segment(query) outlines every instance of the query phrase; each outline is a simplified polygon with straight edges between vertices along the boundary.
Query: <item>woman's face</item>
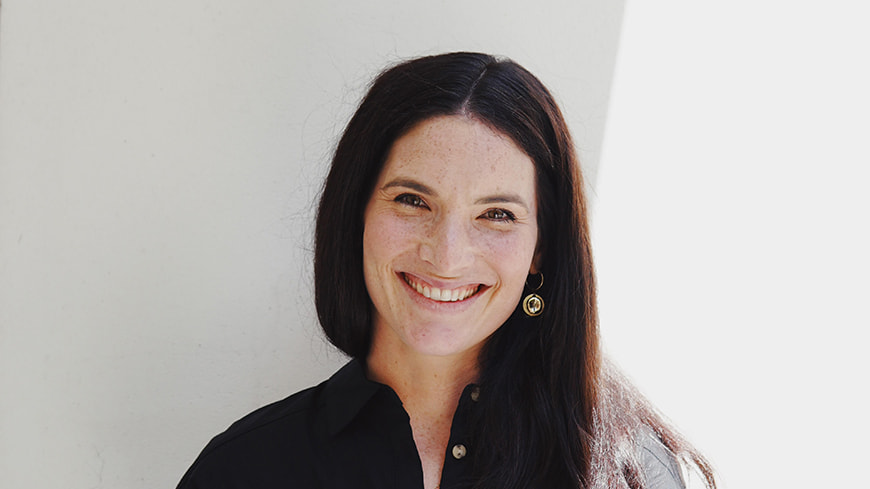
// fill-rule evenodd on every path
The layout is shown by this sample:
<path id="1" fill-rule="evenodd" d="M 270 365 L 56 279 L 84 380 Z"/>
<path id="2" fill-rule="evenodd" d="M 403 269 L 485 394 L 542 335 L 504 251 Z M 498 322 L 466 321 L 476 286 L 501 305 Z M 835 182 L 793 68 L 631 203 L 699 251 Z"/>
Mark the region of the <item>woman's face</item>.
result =
<path id="1" fill-rule="evenodd" d="M 508 138 L 473 119 L 462 116 L 443 116 L 424 121 L 394 143 L 365 210 L 363 250 L 365 284 L 373 304 L 374 346 L 400 354 L 447 356 L 461 354 L 476 355 L 484 341 L 509 318 L 521 298 L 526 277 L 532 270 L 538 234 L 534 162 Z"/>

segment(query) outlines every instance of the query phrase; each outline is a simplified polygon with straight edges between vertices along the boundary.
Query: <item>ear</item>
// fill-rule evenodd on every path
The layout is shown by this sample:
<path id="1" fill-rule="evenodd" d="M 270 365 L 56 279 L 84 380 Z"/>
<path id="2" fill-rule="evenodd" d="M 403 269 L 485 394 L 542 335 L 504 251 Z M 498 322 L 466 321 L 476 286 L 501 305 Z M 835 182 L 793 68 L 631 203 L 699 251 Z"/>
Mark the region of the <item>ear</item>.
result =
<path id="1" fill-rule="evenodd" d="M 543 248 L 544 248 L 540 234 L 540 228 L 539 231 L 539 235 L 536 244 L 532 260 L 529 271 L 529 275 L 534 275 L 540 272 L 543 262 Z"/>
<path id="2" fill-rule="evenodd" d="M 531 263 L 529 271 L 529 275 L 534 275 L 539 273 L 541 267 L 542 259 L 540 251 L 536 250 Z"/>

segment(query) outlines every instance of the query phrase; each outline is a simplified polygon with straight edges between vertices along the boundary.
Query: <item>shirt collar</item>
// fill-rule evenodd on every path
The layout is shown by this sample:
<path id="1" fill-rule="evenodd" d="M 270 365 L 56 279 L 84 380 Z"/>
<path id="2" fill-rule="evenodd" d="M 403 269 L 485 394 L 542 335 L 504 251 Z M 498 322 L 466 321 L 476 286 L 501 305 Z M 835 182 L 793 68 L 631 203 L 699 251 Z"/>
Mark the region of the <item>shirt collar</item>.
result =
<path id="1" fill-rule="evenodd" d="M 324 389 L 325 411 L 329 436 L 334 436 L 344 429 L 359 413 L 362 409 L 384 385 L 369 380 L 365 375 L 364 364 L 357 359 L 353 359 L 332 376 L 328 381 Z"/>

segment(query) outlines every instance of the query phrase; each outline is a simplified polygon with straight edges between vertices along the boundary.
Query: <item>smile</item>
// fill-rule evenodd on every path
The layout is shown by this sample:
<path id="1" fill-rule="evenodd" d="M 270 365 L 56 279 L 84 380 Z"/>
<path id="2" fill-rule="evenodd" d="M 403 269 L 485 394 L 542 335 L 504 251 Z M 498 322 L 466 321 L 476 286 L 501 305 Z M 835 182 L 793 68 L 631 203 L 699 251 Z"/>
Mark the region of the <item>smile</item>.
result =
<path id="1" fill-rule="evenodd" d="M 416 282 L 410 275 L 402 273 L 402 275 L 406 283 L 414 289 L 421 295 L 432 300 L 442 302 L 455 302 L 467 299 L 477 293 L 481 288 L 480 284 L 465 286 L 453 289 L 440 289 L 436 287 Z"/>

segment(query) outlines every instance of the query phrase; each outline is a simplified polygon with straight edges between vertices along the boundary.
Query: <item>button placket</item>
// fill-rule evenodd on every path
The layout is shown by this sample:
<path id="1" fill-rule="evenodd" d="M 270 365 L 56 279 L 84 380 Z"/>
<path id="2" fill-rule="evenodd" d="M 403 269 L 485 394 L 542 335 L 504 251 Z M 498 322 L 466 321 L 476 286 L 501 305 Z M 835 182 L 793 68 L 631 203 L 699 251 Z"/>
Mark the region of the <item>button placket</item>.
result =
<path id="1" fill-rule="evenodd" d="M 451 452 L 455 460 L 459 460 L 463 459 L 468 453 L 468 450 L 465 444 L 461 443 L 457 443 L 453 445 Z M 473 403 L 478 403 L 480 396 L 480 387 L 474 384 L 471 389 L 467 392 L 470 399 Z"/>
<path id="2" fill-rule="evenodd" d="M 475 422 L 474 410 L 479 409 L 478 403 L 480 398 L 480 387 L 474 384 L 469 384 L 463 391 L 456 411 L 451 429 L 451 434 L 446 450 L 441 488 L 445 489 L 449 488 L 453 489 L 469 487 L 468 481 L 471 476 L 470 472 L 473 456 L 471 450 L 475 450 L 473 431 L 469 429 L 470 425 Z"/>

